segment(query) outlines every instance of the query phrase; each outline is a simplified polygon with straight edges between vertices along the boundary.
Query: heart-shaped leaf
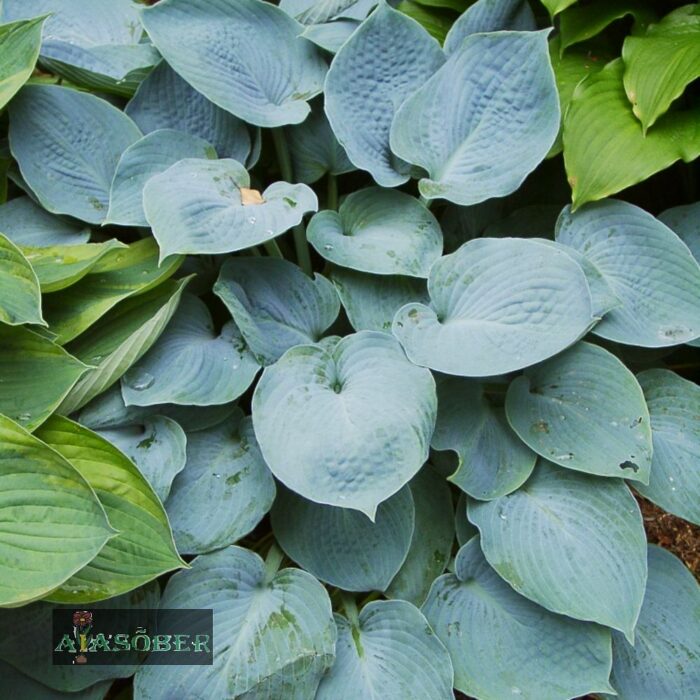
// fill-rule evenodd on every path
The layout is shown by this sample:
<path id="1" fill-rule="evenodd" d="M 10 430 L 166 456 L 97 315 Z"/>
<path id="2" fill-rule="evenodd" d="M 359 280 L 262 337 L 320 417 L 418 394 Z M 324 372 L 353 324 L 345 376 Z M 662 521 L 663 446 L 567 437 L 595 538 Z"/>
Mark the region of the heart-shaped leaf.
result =
<path id="1" fill-rule="evenodd" d="M 455 688 L 469 695 L 481 698 L 500 699 L 518 696 L 550 700 L 575 697 L 591 692 L 611 692 L 608 678 L 612 662 L 609 631 L 595 624 L 581 622 L 553 614 L 514 592 L 487 563 L 480 550 L 478 538 L 474 538 L 461 548 L 456 558 L 454 574 L 447 574 L 437 579 L 421 611 L 450 653 L 455 672 Z"/>
<path id="2" fill-rule="evenodd" d="M 406 559 L 414 531 L 414 505 L 410 487 L 406 486 L 378 506 L 374 523 L 363 513 L 354 510 L 315 503 L 305 499 L 286 489 L 280 490 L 271 512 L 271 521 L 276 540 L 291 559 L 322 581 L 347 591 L 386 590 Z"/>
<path id="3" fill-rule="evenodd" d="M 397 156 L 426 170 L 429 176 L 419 181 L 419 191 L 427 199 L 440 198 L 466 205 L 509 194 L 519 187 L 525 178 L 544 158 L 555 140 L 559 126 L 559 106 L 556 87 L 548 53 L 547 30 L 537 32 L 509 32 L 472 35 L 463 41 L 439 70 L 398 109 L 391 128 L 391 149 Z M 454 85 L 461 85 L 462 89 L 454 91 Z"/>
<path id="4" fill-rule="evenodd" d="M 11 325 L 33 324 L 46 325 L 42 317 L 41 304 L 41 292 L 38 279 L 29 261 L 18 247 L 0 232 L 0 322 Z"/>
<path id="5" fill-rule="evenodd" d="M 373 187 L 354 192 L 347 196 L 337 213 L 329 210 L 320 212 L 311 219 L 307 232 L 308 239 L 321 256 L 335 264 L 360 271 L 383 275 L 401 275 L 426 278 L 433 262 L 439 258 L 442 252 L 442 233 L 435 217 L 416 199 L 398 191 Z"/>
<path id="6" fill-rule="evenodd" d="M 213 291 L 218 295 L 227 307 L 245 339 L 248 346 L 260 364 L 267 365 L 274 363 L 291 347 L 317 342 L 337 317 L 340 309 L 340 302 L 332 284 L 321 275 L 316 274 L 312 280 L 296 266 L 284 260 L 260 257 L 256 258 L 231 258 L 224 263 Z"/>
<path id="7" fill-rule="evenodd" d="M 167 699 L 174 696 L 229 697 L 289 698 L 296 700 L 313 697 L 322 675 L 333 664 L 336 632 L 327 591 L 309 574 L 294 568 L 266 573 L 263 561 L 254 553 L 238 547 L 228 547 L 217 552 L 200 556 L 193 562 L 191 570 L 177 574 L 169 581 L 161 603 L 162 608 L 211 608 L 213 612 L 215 646 L 212 666 L 170 666 L 144 665 L 137 672 L 134 683 L 136 696 L 145 700 Z"/>
<path id="8" fill-rule="evenodd" d="M 393 323 L 393 331 L 414 363 L 447 373 L 474 377 L 498 375 L 532 365 L 556 354 L 580 338 L 592 324 L 591 301 L 587 282 L 581 268 L 565 253 L 543 243 L 524 239 L 506 238 L 470 240 L 454 253 L 440 259 L 432 266 L 428 282 L 431 305 L 409 304 L 398 310 Z"/>
<path id="9" fill-rule="evenodd" d="M 373 519 L 378 505 L 411 479 L 427 459 L 430 438 L 435 424 L 436 407 L 435 384 L 429 371 L 412 365 L 406 358 L 397 342 L 387 334 L 363 331 L 343 338 L 332 350 L 310 345 L 291 348 L 276 364 L 266 368 L 256 388 L 252 402 L 253 421 L 264 458 L 277 478 L 294 491 L 317 503 L 360 510 Z M 300 438 L 308 433 L 316 436 L 313 442 Z"/>
<path id="10" fill-rule="evenodd" d="M 520 438 L 533 450 L 550 461 L 567 468 L 602 476 L 621 477 L 648 484 L 652 457 L 652 441 L 649 413 L 641 388 L 634 376 L 617 357 L 602 348 L 582 341 L 558 356 L 527 370 L 509 385 L 506 401 L 507 420 Z"/>
<path id="11" fill-rule="evenodd" d="M 261 194 L 256 191 L 254 197 L 250 198 L 250 178 L 243 165 L 232 159 L 215 160 L 185 159 L 150 179 L 144 189 L 143 202 L 146 216 L 161 250 L 161 261 L 174 253 L 213 254 L 241 250 L 272 239 L 300 223 L 305 213 L 316 210 L 318 206 L 316 194 L 305 184 L 273 183 Z"/>
<path id="12" fill-rule="evenodd" d="M 276 492 L 274 480 L 260 453 L 250 418 L 244 417 L 241 409 L 235 409 L 234 413 L 216 426 L 188 434 L 186 469 L 175 478 L 166 506 L 179 551 L 191 554 L 198 554 L 222 548 L 237 541 L 254 529 L 271 508 Z"/>
<path id="13" fill-rule="evenodd" d="M 38 57 L 41 42 L 42 28 L 46 18 L 41 16 L 25 21 L 19 21 L 0 25 L 0 110 L 5 106 L 32 74 Z"/>
<path id="14" fill-rule="evenodd" d="M 343 45 L 336 55 L 326 78 L 325 90 L 325 108 L 333 131 L 354 165 L 369 172 L 377 183 L 385 187 L 397 186 L 409 179 L 410 165 L 397 159 L 390 148 L 389 138 L 392 121 L 400 104 L 444 63 L 444 56 L 437 42 L 416 22 L 382 1 L 377 9 Z M 366 117 L 371 109 L 371 119 Z"/>
<path id="15" fill-rule="evenodd" d="M 198 91 L 220 107 L 252 124 L 269 127 L 302 122 L 310 110 L 306 100 L 321 92 L 327 66 L 314 45 L 298 36 L 302 30 L 299 24 L 276 6 L 259 0 L 168 0 L 143 11 L 142 21 L 153 42 L 171 66 Z"/>
<path id="16" fill-rule="evenodd" d="M 469 501 L 468 517 L 480 529 L 482 549 L 489 563 L 518 592 L 550 610 L 578 619 L 593 621 L 622 631 L 630 640 L 634 640 L 634 629 L 642 602 L 647 575 L 645 534 L 638 505 L 625 484 L 560 468 L 541 461 L 532 476 L 522 488 L 512 494 L 487 502 Z"/>

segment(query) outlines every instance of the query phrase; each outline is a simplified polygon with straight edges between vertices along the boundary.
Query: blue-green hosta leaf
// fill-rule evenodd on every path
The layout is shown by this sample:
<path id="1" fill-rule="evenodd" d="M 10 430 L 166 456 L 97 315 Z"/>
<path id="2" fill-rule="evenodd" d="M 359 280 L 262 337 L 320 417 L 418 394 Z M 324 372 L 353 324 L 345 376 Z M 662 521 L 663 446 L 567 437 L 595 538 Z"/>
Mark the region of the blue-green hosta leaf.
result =
<path id="1" fill-rule="evenodd" d="M 658 218 L 667 226 L 675 232 L 688 247 L 696 260 L 700 261 L 700 202 L 671 208 L 661 213 Z M 0 230 L 2 230 L 2 221 L 0 218 Z"/>
<path id="2" fill-rule="evenodd" d="M 338 142 L 332 130 L 324 112 L 319 110 L 314 112 L 301 124 L 290 127 L 286 130 L 286 135 L 296 179 L 303 183 L 310 184 L 318 180 L 327 173 L 335 176 L 355 170 L 353 165 L 349 160 L 343 148 Z"/>
<path id="3" fill-rule="evenodd" d="M 360 21 L 349 19 L 343 19 L 321 24 L 307 26 L 302 33 L 301 36 L 327 51 L 334 54 L 338 52 L 342 46 L 356 30 L 361 25 Z"/>
<path id="4" fill-rule="evenodd" d="M 163 60 L 142 83 L 134 96 L 124 109 L 145 135 L 163 129 L 171 129 L 196 136 L 213 145 L 220 157 L 230 157 L 247 164 L 251 151 L 251 138 L 245 123 L 215 105 L 194 89 Z"/>
<path id="5" fill-rule="evenodd" d="M 216 157 L 216 153 L 212 146 L 199 137 L 169 129 L 165 129 L 151 132 L 125 150 L 118 163 L 111 186 L 109 208 L 104 223 L 148 227 L 143 208 L 143 188 L 150 178 L 166 170 L 180 160 L 187 158 L 197 158 L 212 159 Z"/>
<path id="6" fill-rule="evenodd" d="M 425 169 L 429 176 L 419 181 L 419 191 L 427 199 L 440 198 L 466 205 L 509 194 L 518 188 L 525 178 L 544 158 L 555 140 L 559 126 L 559 105 L 556 87 L 548 53 L 547 35 L 550 29 L 537 32 L 499 32 L 473 35 L 467 38 L 440 69 L 418 90 L 401 105 L 391 126 L 391 149 L 400 157 Z M 461 85 L 463 89 L 455 90 L 454 85 Z"/>
<path id="7" fill-rule="evenodd" d="M 254 529 L 271 508 L 276 492 L 274 480 L 260 453 L 250 418 L 243 416 L 241 409 L 235 409 L 234 413 L 217 425 L 188 434 L 186 468 L 175 479 L 166 506 L 179 552 L 191 554 L 199 554 L 223 548 L 237 541 Z"/>
<path id="8" fill-rule="evenodd" d="M 700 388 L 697 384 L 682 378 L 670 370 L 660 369 L 650 369 L 638 375 L 650 413 L 653 444 L 653 452 L 651 474 L 648 485 L 635 484 L 635 489 L 662 508 L 700 526 L 700 470 L 696 467 L 700 462 Z"/>
<path id="9" fill-rule="evenodd" d="M 445 373 L 476 377 L 503 374 L 537 363 L 560 352 L 581 337 L 593 323 L 589 289 L 583 272 L 569 255 L 546 244 L 525 239 L 504 238 L 500 239 L 480 239 L 467 242 L 453 254 L 443 257 L 432 266 L 428 282 L 431 304 L 409 304 L 398 310 L 393 323 L 393 331 L 414 363 Z"/>
<path id="10" fill-rule="evenodd" d="M 34 69 L 39 53 L 43 25 L 46 17 L 35 17 L 26 21 L 18 21 L 0 25 L 0 110 L 4 107 L 30 77 Z"/>
<path id="11" fill-rule="evenodd" d="M 69 215 L 90 223 L 100 223 L 104 221 L 108 206 L 110 185 L 120 156 L 125 149 L 141 137 L 139 129 L 124 113 L 96 96 L 59 86 L 41 85 L 28 85 L 10 104 L 10 146 L 23 176 L 41 204 L 50 212 Z"/>
<path id="12" fill-rule="evenodd" d="M 466 493 L 461 492 L 456 506 L 454 519 L 457 541 L 460 547 L 467 543 L 470 539 L 478 534 L 478 529 L 467 519 L 467 510 L 468 498 Z"/>
<path id="13" fill-rule="evenodd" d="M 231 258 L 223 265 L 214 290 L 228 308 L 252 353 L 262 365 L 274 364 L 290 347 L 317 342 L 337 317 L 340 309 L 340 301 L 331 283 L 323 275 L 316 274 L 313 279 L 302 273 L 298 267 L 286 261 L 272 258 L 253 257 L 249 258 Z"/>
<path id="14" fill-rule="evenodd" d="M 384 333 L 362 331 L 343 338 L 332 351 L 310 345 L 289 349 L 276 364 L 266 368 L 256 388 L 252 402 L 253 421 L 263 456 L 276 477 L 295 492 L 317 503 L 360 510 L 373 519 L 377 506 L 396 492 L 416 474 L 428 457 L 430 437 L 434 428 L 437 406 L 434 381 L 429 371 L 410 364 L 395 339 Z M 311 434 L 315 436 L 314 442 L 301 438 Z"/>
<path id="15" fill-rule="evenodd" d="M 127 592 L 152 580 L 164 573 L 187 565 L 178 556 L 172 534 L 164 508 L 149 483 L 129 459 L 105 439 L 74 422 L 59 416 L 53 416 L 36 432 L 38 437 L 68 460 L 92 487 L 103 505 L 110 522 L 119 533 L 107 543 L 95 558 L 47 596 L 53 602 L 80 603 L 102 600 Z"/>
<path id="16" fill-rule="evenodd" d="M 29 261 L 18 247 L 0 232 L 0 322 L 11 325 L 33 324 L 46 325 L 42 317 L 41 304 L 41 292 L 38 278 Z"/>
<path id="17" fill-rule="evenodd" d="M 286 489 L 280 491 L 272 509 L 271 521 L 276 540 L 289 557 L 322 581 L 348 591 L 386 590 L 406 559 L 414 531 L 414 504 L 410 488 L 406 486 L 378 506 L 373 523 L 365 514 L 355 510 L 314 503 Z"/>
<path id="18" fill-rule="evenodd" d="M 22 196 L 0 205 L 0 231 L 17 245 L 36 247 L 41 247 L 55 245 L 73 245 L 87 242 L 90 236 L 90 229 L 80 222 L 67 220 L 63 218 L 51 215 L 26 196 Z"/>
<path id="19" fill-rule="evenodd" d="M 173 479 L 185 467 L 186 455 L 186 436 L 181 427 L 172 419 L 164 416 L 154 415 L 150 417 L 144 417 L 140 423 L 116 428 L 96 430 L 98 434 L 131 459 L 149 483 L 160 500 L 164 502 L 168 496 Z"/>
<path id="20" fill-rule="evenodd" d="M 515 31 L 529 31 L 538 29 L 531 7 L 526 0 L 478 0 L 465 11 L 452 26 L 445 39 L 444 50 L 448 56 L 458 50 L 466 37 L 478 33 L 510 30 Z"/>
<path id="21" fill-rule="evenodd" d="M 700 288 L 700 266 L 684 243 L 665 225 L 646 212 L 631 204 L 614 199 L 589 205 L 573 214 L 568 206 L 564 209 L 557 224 L 556 240 L 581 252 L 597 268 L 621 303 L 609 312 L 593 331 L 596 335 L 620 343 L 645 347 L 665 347 L 683 343 L 700 337 L 700 300 L 696 291 Z"/>
<path id="22" fill-rule="evenodd" d="M 153 42 L 174 70 L 196 89 L 217 105 L 249 123 L 268 128 L 302 122 L 310 111 L 307 100 L 321 92 L 327 67 L 315 45 L 298 36 L 303 28 L 279 8 L 261 0 L 167 0 L 143 11 L 142 21 Z"/>
<path id="23" fill-rule="evenodd" d="M 307 238 L 321 256 L 335 264 L 363 272 L 384 275 L 400 275 L 427 278 L 430 267 L 442 254 L 442 233 L 437 221 L 430 211 L 416 199 L 399 191 L 373 187 L 354 192 L 345 199 L 337 212 L 328 210 L 320 212 L 311 219 L 307 231 Z"/>
<path id="24" fill-rule="evenodd" d="M 98 269 L 87 275 L 77 283 L 57 293 L 44 296 L 43 309 L 52 331 L 57 335 L 57 343 L 64 344 L 79 336 L 123 300 L 142 294 L 152 289 L 175 273 L 183 259 L 176 255 L 160 266 L 158 264 L 158 246 L 152 237 L 135 241 L 122 251 L 117 251 Z"/>
<path id="25" fill-rule="evenodd" d="M 52 689 L 45 685 L 23 674 L 8 663 L 0 661 L 0 676 L 7 687 L 11 687 L 13 700 L 103 700 L 112 684 L 111 680 L 100 682 L 76 693 L 66 693 Z"/>
<path id="26" fill-rule="evenodd" d="M 455 532 L 451 493 L 448 483 L 435 471 L 426 465 L 409 484 L 415 508 L 415 525 L 409 550 L 406 559 L 387 590 L 387 597 L 406 600 L 416 605 L 421 605 L 425 599 L 434 579 L 444 572 L 450 559 Z"/>
<path id="27" fill-rule="evenodd" d="M 433 449 L 454 451 L 458 457 L 458 469 L 448 478 L 472 497 L 482 500 L 490 500 L 508 494 L 520 487 L 530 477 L 535 465 L 537 455 L 521 442 L 507 423 L 503 409 L 494 405 L 485 393 L 483 385 L 477 382 L 454 377 L 443 377 L 438 380 L 438 418 L 431 442 Z"/>
<path id="28" fill-rule="evenodd" d="M 88 370 L 88 366 L 51 341 L 27 329 L 0 324 L 0 413 L 11 418 L 29 430 L 33 430 L 50 416 L 82 375 Z"/>
<path id="29" fill-rule="evenodd" d="M 60 405 L 60 413 L 68 414 L 82 407 L 117 381 L 127 369 L 144 355 L 161 334 L 177 308 L 183 290 L 189 278 L 175 282 L 167 281 L 149 292 L 125 301 L 99 322 L 87 333 L 71 343 L 69 349 L 71 353 L 93 366 L 75 385 Z"/>
<path id="30" fill-rule="evenodd" d="M 349 320 L 355 330 L 372 330 L 390 333 L 393 319 L 399 308 L 406 304 L 413 302 L 425 303 L 429 302 L 425 281 L 417 278 L 397 276 L 373 275 L 342 268 L 332 268 L 331 279 L 335 286 Z"/>
<path id="31" fill-rule="evenodd" d="M 55 646 L 52 617 L 54 607 L 66 607 L 43 602 L 37 602 L 27 606 L 11 609 L 0 610 L 0 624 L 4 632 L 0 639 L 0 658 L 31 678 L 57 691 L 69 694 L 66 699 L 82 700 L 80 692 L 106 679 L 125 678 L 133 675 L 139 663 L 135 659 L 124 665 L 109 665 L 87 664 L 78 669 L 73 666 L 53 665 L 50 651 Z M 158 607 L 160 592 L 159 585 L 155 582 L 123 595 L 100 602 L 92 602 L 89 607 L 95 614 L 95 621 L 99 620 L 100 609 L 131 609 L 147 611 Z M 41 700 L 41 696 L 33 696 L 31 700 Z M 34 631 L 30 636 L 25 633 L 30 629 Z M 77 529 L 71 536 L 80 533 Z"/>
<path id="32" fill-rule="evenodd" d="M 527 370 L 509 385 L 506 401 L 506 410 L 509 423 L 521 439 L 533 450 L 550 461 L 567 468 L 603 476 L 625 478 L 648 484 L 652 457 L 652 439 L 649 414 L 642 390 L 634 376 L 616 356 L 596 345 L 580 342 L 563 353 Z"/>
<path id="33" fill-rule="evenodd" d="M 388 188 L 409 180 L 410 165 L 396 158 L 390 148 L 389 137 L 392 121 L 399 105 L 443 64 L 444 56 L 438 44 L 418 23 L 392 8 L 384 1 L 380 6 L 343 45 L 332 62 L 325 84 L 325 109 L 334 132 L 353 165 L 369 172 L 378 184 Z"/>
<path id="34" fill-rule="evenodd" d="M 448 652 L 430 627 L 422 613 L 410 603 L 403 601 L 374 601 L 362 607 L 357 620 L 352 621 L 340 615 L 335 616 L 338 633 L 335 662 L 320 684 L 315 700 L 356 700 L 360 698 L 381 698 L 385 700 L 401 700 L 406 697 L 415 700 L 452 700 L 454 696 L 452 689 L 453 677 L 452 666 Z"/>
<path id="35" fill-rule="evenodd" d="M 513 697 L 536 698 L 540 700 L 560 700 L 579 696 L 591 692 L 611 692 L 608 678 L 612 662 L 610 632 L 602 627 L 553 614 L 514 592 L 487 563 L 480 550 L 478 538 L 473 538 L 457 553 L 455 574 L 446 574 L 435 581 L 422 611 L 437 635 L 449 651 L 454 668 L 456 688 L 467 694 L 486 700 L 500 700 Z"/>
<path id="36" fill-rule="evenodd" d="M 593 621 L 622 631 L 630 640 L 634 640 L 634 629 L 642 602 L 647 574 L 645 533 L 638 505 L 624 483 L 579 473 L 540 461 L 533 475 L 523 487 L 514 493 L 489 502 L 469 501 L 468 517 L 480 529 L 482 549 L 490 564 L 518 592 L 548 609 L 577 619 Z"/>
<path id="37" fill-rule="evenodd" d="M 305 213 L 317 210 L 318 204 L 315 193 L 306 185 L 275 182 L 262 193 L 250 189 L 250 178 L 243 165 L 232 159 L 215 160 L 185 159 L 150 179 L 144 189 L 143 201 L 146 217 L 161 248 L 161 261 L 173 253 L 215 254 L 241 250 L 274 238 L 300 223 Z"/>
<path id="38" fill-rule="evenodd" d="M 41 598 L 92 560 L 114 534 L 103 508 L 89 484 L 70 463 L 10 419 L 0 415 L 0 606 L 16 606 Z"/>
<path id="39" fill-rule="evenodd" d="M 266 573 L 264 563 L 257 554 L 235 546 L 195 558 L 191 570 L 176 574 L 168 583 L 161 604 L 162 608 L 211 608 L 213 612 L 215 644 L 213 666 L 142 666 L 135 678 L 135 695 L 143 700 L 166 700 L 173 697 L 235 698 L 240 697 L 298 700 L 313 698 L 322 674 L 333 664 L 336 632 L 327 591 L 309 573 L 288 567 L 277 573 Z"/>
<path id="40" fill-rule="evenodd" d="M 644 601 L 637 625 L 635 646 L 630 645 L 619 633 L 613 632 L 613 667 L 610 680 L 620 700 L 657 700 L 661 698 L 691 698 L 696 697 L 700 682 L 700 590 L 696 581 L 680 560 L 663 548 L 651 545 L 648 549 L 649 576 Z"/>
<path id="41" fill-rule="evenodd" d="M 122 393 L 127 405 L 149 406 L 166 403 L 185 405 L 209 405 L 229 403 L 247 391 L 259 369 L 259 365 L 246 345 L 233 321 L 227 322 L 217 334 L 207 305 L 197 297 L 185 293 L 169 325 L 149 352 L 122 377 Z"/>
<path id="42" fill-rule="evenodd" d="M 378 4 L 378 0 L 280 0 L 279 5 L 285 12 L 303 24 L 308 25 L 348 18 L 362 21 L 374 7 Z"/>

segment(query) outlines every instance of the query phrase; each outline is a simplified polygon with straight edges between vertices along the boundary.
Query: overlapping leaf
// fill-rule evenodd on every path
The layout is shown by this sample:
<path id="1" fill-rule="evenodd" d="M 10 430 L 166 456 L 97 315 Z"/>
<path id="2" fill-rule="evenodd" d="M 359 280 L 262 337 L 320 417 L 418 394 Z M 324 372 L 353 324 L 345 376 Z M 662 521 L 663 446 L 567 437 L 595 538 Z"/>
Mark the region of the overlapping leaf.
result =
<path id="1" fill-rule="evenodd" d="M 38 57 L 41 40 L 42 28 L 46 17 L 37 17 L 24 21 L 18 21 L 0 25 L 0 110 L 6 105 L 31 75 Z"/>
<path id="2" fill-rule="evenodd" d="M 6 237 L 0 233 L 0 322 L 11 325 L 34 324 L 45 325 L 42 315 L 41 306 L 41 292 L 38 279 L 32 266 L 21 250 Z"/>

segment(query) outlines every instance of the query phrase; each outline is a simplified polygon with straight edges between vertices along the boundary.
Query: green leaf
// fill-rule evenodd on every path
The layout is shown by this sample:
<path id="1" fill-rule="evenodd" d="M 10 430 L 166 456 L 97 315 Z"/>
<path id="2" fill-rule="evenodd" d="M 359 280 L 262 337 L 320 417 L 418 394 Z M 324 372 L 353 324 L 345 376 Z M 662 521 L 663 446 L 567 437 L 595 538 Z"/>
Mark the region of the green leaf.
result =
<path id="1" fill-rule="evenodd" d="M 17 606 L 45 596 L 93 559 L 115 534 L 97 497 L 90 485 L 69 462 L 10 419 L 0 415 L 0 606 Z"/>
<path id="2" fill-rule="evenodd" d="M 435 39 L 441 44 L 444 42 L 447 35 L 453 22 L 453 15 L 444 12 L 437 8 L 432 7 L 425 3 L 418 2 L 414 0 L 401 0 L 397 6 L 399 11 L 417 22 L 424 27 L 428 34 Z"/>
<path id="3" fill-rule="evenodd" d="M 289 349 L 277 363 L 265 369 L 253 395 L 252 410 L 255 431 L 264 457 L 274 475 L 292 490 L 317 503 L 357 509 L 373 519 L 378 505 L 396 492 L 416 474 L 428 457 L 430 435 L 434 428 L 437 405 L 434 381 L 429 371 L 410 364 L 396 341 L 385 333 L 363 331 L 345 337 L 330 350 L 316 345 L 304 345 Z M 303 438 L 314 434 L 313 442 Z"/>
<path id="4" fill-rule="evenodd" d="M 0 110 L 4 107 L 30 77 L 34 69 L 39 53 L 41 42 L 42 29 L 46 16 L 0 25 Z"/>
<path id="5" fill-rule="evenodd" d="M 335 662 L 320 684 L 315 700 L 356 700 L 360 698 L 381 698 L 385 700 L 400 700 L 407 698 L 438 700 L 453 700 L 452 684 L 453 680 L 452 666 L 448 652 L 432 630 L 421 612 L 410 603 L 403 601 L 374 601 L 364 606 L 355 621 L 335 614 L 338 631 Z"/>
<path id="6" fill-rule="evenodd" d="M 625 65 L 624 86 L 635 116 L 641 121 L 645 133 L 669 108 L 676 99 L 681 96 L 688 85 L 700 76 L 700 16 L 695 5 L 687 5 L 673 11 L 656 24 L 651 24 L 645 33 L 628 36 L 623 43 L 622 56 Z"/>
<path id="7" fill-rule="evenodd" d="M 112 684 L 111 680 L 100 682 L 76 693 L 64 693 L 53 689 L 23 674 L 8 663 L 0 661 L 0 675 L 7 687 L 11 687 L 13 700 L 103 700 Z"/>
<path id="8" fill-rule="evenodd" d="M 10 417 L 29 430 L 33 430 L 49 417 L 89 367 L 51 341 L 27 329 L 0 324 L 0 413 Z"/>
<path id="9" fill-rule="evenodd" d="M 336 634 L 329 597 L 325 589 L 308 573 L 292 568 L 266 573 L 264 563 L 257 554 L 233 545 L 212 554 L 202 555 L 193 561 L 191 570 L 179 573 L 170 579 L 161 602 L 162 608 L 209 608 L 213 610 L 214 630 L 213 666 L 170 666 L 144 665 L 137 672 L 134 683 L 135 695 L 144 700 L 166 700 L 173 697 L 222 697 L 279 698 L 302 700 L 314 697 L 320 679 L 333 662 Z"/>
<path id="10" fill-rule="evenodd" d="M 165 573 L 186 565 L 178 556 L 166 514 L 160 501 L 148 482 L 129 459 L 105 439 L 74 422 L 59 416 L 52 416 L 37 432 L 37 436 L 71 463 L 95 491 L 118 535 L 109 541 L 94 559 L 46 597 L 52 602 L 85 603 L 110 598 L 127 592 Z"/>
<path id="11" fill-rule="evenodd" d="M 546 7 L 552 17 L 566 9 L 568 7 L 574 4 L 578 0 L 541 0 L 542 4 Z"/>
<path id="12" fill-rule="evenodd" d="M 41 304 L 41 292 L 38 279 L 29 261 L 20 249 L 0 232 L 0 322 L 11 325 L 33 324 L 46 325 L 42 317 Z"/>
<path id="13" fill-rule="evenodd" d="M 410 488 L 406 486 L 378 506 L 374 522 L 363 513 L 349 509 L 320 504 L 307 500 L 286 489 L 280 489 L 271 513 L 271 523 L 276 540 L 291 559 L 322 581 L 347 591 L 386 590 L 406 559 L 414 531 L 414 505 Z"/>
<path id="14" fill-rule="evenodd" d="M 697 109 L 670 113 L 659 120 L 654 129 L 645 135 L 641 125 L 633 113 L 624 90 L 623 77 L 624 64 L 620 58 L 606 65 L 601 71 L 590 75 L 576 87 L 563 123 L 563 143 L 566 172 L 572 189 L 574 210 L 586 203 L 604 198 L 644 180 L 681 159 L 689 163 L 700 155 L 700 113 Z"/>
<path id="15" fill-rule="evenodd" d="M 554 700 L 576 697 L 592 692 L 611 692 L 608 678 L 612 662 L 609 630 L 596 625 L 553 614 L 519 595 L 508 586 L 487 563 L 479 549 L 479 538 L 472 538 L 458 553 L 455 564 L 455 574 L 446 574 L 436 580 L 421 611 L 450 653 L 455 673 L 455 688 L 471 696 L 491 700 L 518 697 Z"/>
<path id="16" fill-rule="evenodd" d="M 625 478 L 648 484 L 652 457 L 651 428 L 649 414 L 641 388 L 634 376 L 613 354 L 595 345 L 580 342 L 556 357 L 527 370 L 510 384 L 506 399 L 506 410 L 509 423 L 521 439 L 533 450 L 550 461 L 567 468 L 602 476 Z"/>
<path id="17" fill-rule="evenodd" d="M 461 547 L 474 537 L 478 535 L 478 529 L 467 519 L 467 510 L 468 498 L 466 493 L 461 492 L 455 510 L 455 528 L 458 545 Z"/>
<path id="18" fill-rule="evenodd" d="M 482 549 L 489 563 L 516 591 L 552 611 L 577 619 L 593 621 L 623 631 L 629 640 L 634 641 L 634 629 L 642 602 L 647 575 L 646 556 L 646 539 L 640 511 L 635 499 L 622 481 L 613 481 L 575 472 L 540 461 L 532 476 L 521 489 L 509 495 L 487 502 L 469 501 L 468 517 L 480 529 Z"/>

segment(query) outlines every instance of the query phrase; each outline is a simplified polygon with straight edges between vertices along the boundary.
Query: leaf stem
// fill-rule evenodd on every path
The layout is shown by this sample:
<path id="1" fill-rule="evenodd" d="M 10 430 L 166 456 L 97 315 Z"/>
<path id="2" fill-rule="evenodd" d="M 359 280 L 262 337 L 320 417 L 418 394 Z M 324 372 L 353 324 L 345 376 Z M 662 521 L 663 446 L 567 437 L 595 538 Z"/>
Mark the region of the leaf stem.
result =
<path id="1" fill-rule="evenodd" d="M 284 258 L 284 257 L 276 241 L 273 239 L 263 243 L 264 247 L 266 251 L 270 257 Z"/>
<path id="2" fill-rule="evenodd" d="M 338 185 L 336 176 L 329 172 L 327 176 L 327 195 L 326 208 L 330 210 L 338 210 Z"/>
<path id="3" fill-rule="evenodd" d="M 353 596 L 346 592 L 342 592 L 341 597 L 342 605 L 348 620 L 354 627 L 359 627 L 359 616 L 356 602 Z"/>
<path id="4" fill-rule="evenodd" d="M 265 558 L 265 578 L 266 582 L 270 582 L 276 574 L 284 558 L 284 554 L 275 541 L 274 540 Z"/>
<path id="5" fill-rule="evenodd" d="M 421 194 L 419 197 L 419 200 L 429 211 L 433 200 L 431 200 L 425 197 Z"/>

